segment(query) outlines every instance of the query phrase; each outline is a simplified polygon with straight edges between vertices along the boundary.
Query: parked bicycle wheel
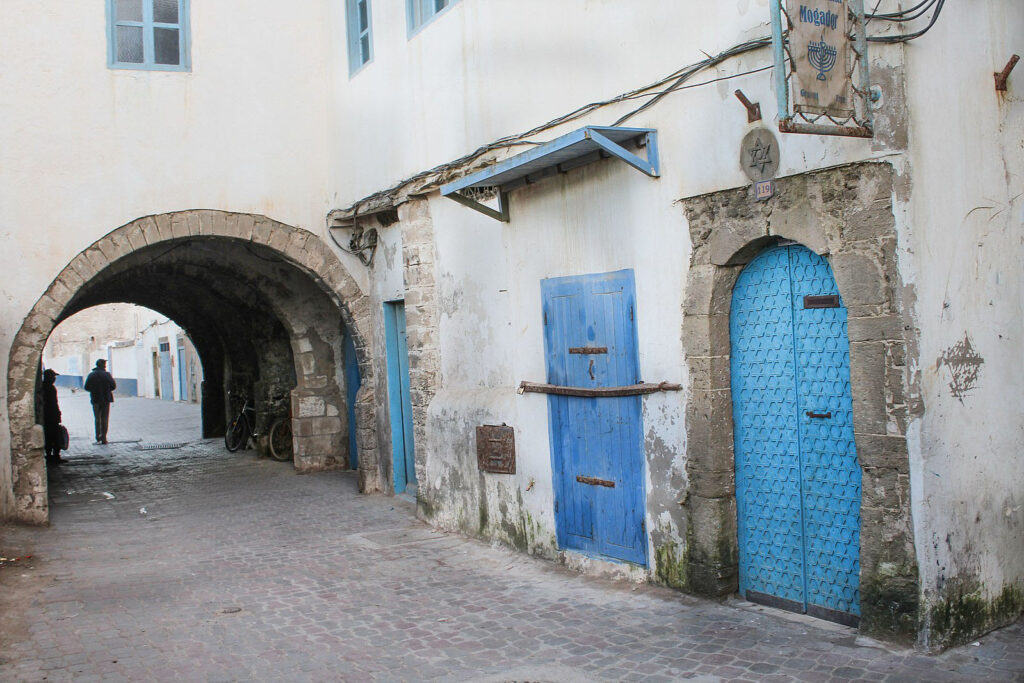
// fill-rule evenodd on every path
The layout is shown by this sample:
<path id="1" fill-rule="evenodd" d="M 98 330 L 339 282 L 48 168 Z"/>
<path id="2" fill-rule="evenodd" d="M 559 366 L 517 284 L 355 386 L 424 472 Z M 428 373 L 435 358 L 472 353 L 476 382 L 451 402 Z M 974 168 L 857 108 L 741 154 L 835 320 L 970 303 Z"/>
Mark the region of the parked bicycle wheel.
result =
<path id="1" fill-rule="evenodd" d="M 247 437 L 248 428 L 245 419 L 240 416 L 234 419 L 228 427 L 224 437 L 226 449 L 230 452 L 235 452 L 243 445 Z"/>
<path id="2" fill-rule="evenodd" d="M 284 417 L 276 419 L 270 428 L 269 437 L 269 441 L 270 453 L 273 459 L 280 461 L 287 461 L 292 459 L 292 426 L 290 418 Z"/>

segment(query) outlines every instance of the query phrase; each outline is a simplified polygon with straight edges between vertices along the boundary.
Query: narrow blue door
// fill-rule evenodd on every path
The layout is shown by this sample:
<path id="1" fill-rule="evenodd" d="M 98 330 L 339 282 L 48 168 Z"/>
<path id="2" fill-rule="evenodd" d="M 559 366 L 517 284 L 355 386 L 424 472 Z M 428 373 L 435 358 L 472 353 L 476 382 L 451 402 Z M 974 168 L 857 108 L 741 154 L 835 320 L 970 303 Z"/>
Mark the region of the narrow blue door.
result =
<path id="1" fill-rule="evenodd" d="M 159 346 L 160 380 L 160 395 L 163 400 L 173 400 L 173 376 L 170 347 L 170 342 L 160 342 Z"/>
<path id="2" fill-rule="evenodd" d="M 386 337 L 390 417 L 393 457 L 392 461 L 393 467 L 395 493 L 402 493 L 417 483 L 414 462 L 414 446 L 409 367 L 404 302 L 398 301 L 385 303 L 385 333 Z"/>
<path id="3" fill-rule="evenodd" d="M 189 401 L 188 382 L 185 358 L 185 348 L 180 345 L 177 350 L 178 362 L 179 388 L 180 386 L 179 395 L 181 401 Z"/>
<path id="4" fill-rule="evenodd" d="M 740 590 L 748 599 L 855 625 L 859 614 L 859 547 L 861 476 L 854 443 L 846 315 L 828 261 L 804 247 L 791 245 L 770 248 L 756 257 L 741 273 L 734 288 L 730 315 L 731 361 L 740 562 Z"/>
<path id="5" fill-rule="evenodd" d="M 594 398 L 548 395 L 551 437 L 558 546 L 646 565 L 646 538 L 644 526 L 644 469 L 640 397 Z M 556 385 L 592 388 L 630 385 L 639 382 L 633 271 L 627 270 L 612 273 L 542 280 L 543 309 L 548 383 Z"/>
<path id="6" fill-rule="evenodd" d="M 356 434 L 356 416 L 355 411 L 356 397 L 361 384 L 361 378 L 359 373 L 358 364 L 353 338 L 346 329 L 344 336 L 344 350 L 347 410 L 349 430 L 349 465 L 351 469 L 358 469 L 358 454 Z"/>

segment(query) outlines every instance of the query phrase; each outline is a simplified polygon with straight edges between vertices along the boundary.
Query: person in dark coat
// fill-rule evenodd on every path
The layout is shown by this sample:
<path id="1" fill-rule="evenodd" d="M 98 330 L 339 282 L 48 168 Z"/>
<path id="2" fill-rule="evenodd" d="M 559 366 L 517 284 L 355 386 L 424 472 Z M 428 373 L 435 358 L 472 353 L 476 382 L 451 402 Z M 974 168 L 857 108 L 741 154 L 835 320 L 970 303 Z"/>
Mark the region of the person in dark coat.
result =
<path id="1" fill-rule="evenodd" d="M 114 401 L 113 392 L 116 388 L 116 382 L 110 373 L 106 371 L 106 363 L 105 359 L 98 359 L 95 367 L 87 377 L 83 388 L 90 393 L 95 422 L 96 444 L 107 444 L 107 434 L 109 419 L 110 404 Z"/>
<path id="2" fill-rule="evenodd" d="M 46 369 L 43 374 L 43 384 L 42 388 L 43 406 L 44 445 L 47 465 L 56 465 L 66 461 L 60 457 L 63 441 L 60 430 L 62 416 L 59 407 L 55 379 L 58 373 L 51 369 Z"/>

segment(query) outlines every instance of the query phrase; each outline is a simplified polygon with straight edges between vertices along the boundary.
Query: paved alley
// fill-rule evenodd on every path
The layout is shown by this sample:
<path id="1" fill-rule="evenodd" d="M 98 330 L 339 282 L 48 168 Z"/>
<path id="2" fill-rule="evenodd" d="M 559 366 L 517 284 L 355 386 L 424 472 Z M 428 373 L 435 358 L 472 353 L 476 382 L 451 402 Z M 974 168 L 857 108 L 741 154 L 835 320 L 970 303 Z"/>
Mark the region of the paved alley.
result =
<path id="1" fill-rule="evenodd" d="M 289 464 L 256 458 L 252 450 L 228 454 L 220 440 L 200 440 L 197 406 L 140 399 L 117 400 L 111 419 L 111 446 L 91 446 L 88 398 L 63 392 L 64 420 L 75 436 L 68 460 L 51 478 L 51 528 L 6 528 L 0 537 L 0 555 L 29 558 L 0 566 L 0 591 L 8 597 L 0 633 L 0 680 L 150 681 L 511 680 L 890 681 L 1024 681 L 1024 627 L 1021 623 L 938 657 L 882 649 L 858 640 L 852 629 L 742 603 L 719 604 L 664 589 L 581 576 L 550 563 L 460 537 L 435 533 L 416 520 L 411 503 L 384 496 L 359 496 L 354 475 L 343 471 L 298 476 Z M 26 595 L 19 609 L 11 609 L 12 595 Z"/>

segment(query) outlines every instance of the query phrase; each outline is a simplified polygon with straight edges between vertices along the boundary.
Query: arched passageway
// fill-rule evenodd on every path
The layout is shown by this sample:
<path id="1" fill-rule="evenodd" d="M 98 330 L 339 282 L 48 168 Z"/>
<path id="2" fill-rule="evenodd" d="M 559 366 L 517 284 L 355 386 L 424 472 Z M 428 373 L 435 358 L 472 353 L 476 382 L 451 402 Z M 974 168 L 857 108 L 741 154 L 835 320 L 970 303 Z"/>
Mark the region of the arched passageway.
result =
<path id="1" fill-rule="evenodd" d="M 55 280 L 26 319 L 13 344 L 8 371 L 12 479 L 16 518 L 33 523 L 47 521 L 47 496 L 41 437 L 36 406 L 39 363 L 45 341 L 57 324 L 80 311 L 101 304 L 121 302 L 139 304 L 175 320 L 191 337 L 203 366 L 202 415 L 204 437 L 220 436 L 236 402 L 247 396 L 256 403 L 257 429 L 292 411 L 296 468 L 302 471 L 347 467 L 356 460 L 350 444 L 350 433 L 355 431 L 362 490 L 379 490 L 378 459 L 373 438 L 372 373 L 367 357 L 368 303 L 331 251 L 313 234 L 259 216 L 212 211 L 189 211 L 141 218 L 108 234 L 73 260 Z M 353 364 L 358 366 L 360 386 L 354 419 L 349 416 L 353 397 L 347 390 Z M 346 378 L 346 354 L 356 356 L 356 364 L 349 357 L 350 376 Z"/>

